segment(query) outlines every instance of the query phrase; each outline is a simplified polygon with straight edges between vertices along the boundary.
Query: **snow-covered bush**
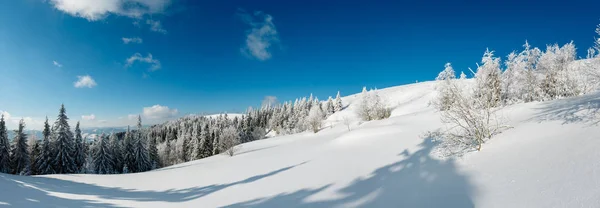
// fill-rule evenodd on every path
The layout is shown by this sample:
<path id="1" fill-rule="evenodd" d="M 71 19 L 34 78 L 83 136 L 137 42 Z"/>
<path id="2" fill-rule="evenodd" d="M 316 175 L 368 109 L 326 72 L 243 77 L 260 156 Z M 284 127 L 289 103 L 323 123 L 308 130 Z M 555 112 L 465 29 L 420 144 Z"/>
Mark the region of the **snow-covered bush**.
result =
<path id="1" fill-rule="evenodd" d="M 471 89 L 463 90 L 455 83 L 449 86 L 448 91 L 454 102 L 447 110 L 441 112 L 441 119 L 443 123 L 447 124 L 446 138 L 454 143 L 473 148 L 479 151 L 483 143 L 499 132 L 507 126 L 502 125 L 502 121 L 497 114 L 497 109 L 493 105 L 496 103 L 490 101 L 489 97 L 485 96 L 478 96 Z"/>

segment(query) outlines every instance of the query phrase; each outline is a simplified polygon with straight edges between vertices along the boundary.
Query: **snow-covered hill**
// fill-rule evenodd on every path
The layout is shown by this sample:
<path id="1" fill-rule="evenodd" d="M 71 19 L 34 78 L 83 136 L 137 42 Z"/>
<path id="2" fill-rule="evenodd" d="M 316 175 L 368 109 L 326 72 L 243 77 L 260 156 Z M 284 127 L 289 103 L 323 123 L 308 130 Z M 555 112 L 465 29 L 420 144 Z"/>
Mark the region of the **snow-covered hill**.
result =
<path id="1" fill-rule="evenodd" d="M 438 114 L 428 103 L 436 95 L 434 81 L 380 89 L 379 94 L 393 109 L 391 118 L 378 121 L 360 122 L 356 116 L 358 94 L 342 98 L 346 109 L 329 117 L 324 123 L 325 128 L 316 134 L 306 133 L 276 137 L 243 144 L 239 153 L 233 157 L 221 155 L 138 174 L 112 175 L 58 175 L 27 177 L 0 174 L 0 205 L 20 207 L 279 207 L 589 207 L 600 206 L 600 144 L 597 112 L 600 107 L 600 93 L 568 99 L 512 105 L 501 111 L 513 128 L 498 135 L 484 145 L 481 152 L 472 152 L 458 158 L 446 158 L 439 156 L 435 132 L 443 127 Z M 344 119 L 352 120 L 349 132 Z"/>

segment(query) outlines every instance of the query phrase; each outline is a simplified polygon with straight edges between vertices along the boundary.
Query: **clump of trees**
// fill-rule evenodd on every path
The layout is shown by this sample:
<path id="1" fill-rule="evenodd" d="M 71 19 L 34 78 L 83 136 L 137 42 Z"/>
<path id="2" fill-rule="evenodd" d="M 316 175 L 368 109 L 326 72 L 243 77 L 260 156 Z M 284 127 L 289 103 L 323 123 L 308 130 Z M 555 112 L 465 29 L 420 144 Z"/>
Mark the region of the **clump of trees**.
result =
<path id="1" fill-rule="evenodd" d="M 500 58 L 495 56 L 493 51 L 486 50 L 476 71 L 471 70 L 474 76 L 474 82 L 457 81 L 454 71 L 450 63 L 446 64 L 444 70 L 436 77 L 438 96 L 433 102 L 441 114 L 441 120 L 448 125 L 445 136 L 446 142 L 450 143 L 453 148 L 481 150 L 482 144 L 507 127 L 503 118 L 497 113 L 500 107 L 516 103 L 551 100 L 581 95 L 594 91 L 598 88 L 598 69 L 593 67 L 572 64 L 576 59 L 576 49 L 573 41 L 560 47 L 558 44 L 548 45 L 544 51 L 538 48 L 530 46 L 526 41 L 521 52 L 515 51 L 509 54 L 506 61 L 502 63 Z M 596 52 L 599 47 L 600 39 L 597 38 L 595 48 L 588 49 L 588 59 L 598 59 Z M 600 36 L 600 24 L 596 30 Z M 463 74 L 460 79 L 464 79 Z"/>
<path id="2" fill-rule="evenodd" d="M 391 113 L 391 108 L 387 107 L 378 94 L 376 90 L 367 91 L 366 87 L 363 88 L 360 99 L 360 104 L 357 113 L 360 118 L 365 121 L 378 120 L 384 119 L 390 117 Z"/>

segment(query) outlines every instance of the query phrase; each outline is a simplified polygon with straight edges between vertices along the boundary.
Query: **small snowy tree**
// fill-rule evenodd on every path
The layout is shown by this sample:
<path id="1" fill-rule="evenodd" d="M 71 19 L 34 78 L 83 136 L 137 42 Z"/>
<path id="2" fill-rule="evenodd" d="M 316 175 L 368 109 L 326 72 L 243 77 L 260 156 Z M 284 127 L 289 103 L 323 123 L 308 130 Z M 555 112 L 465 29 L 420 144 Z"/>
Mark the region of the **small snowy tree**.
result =
<path id="1" fill-rule="evenodd" d="M 222 135 L 221 133 L 220 145 L 219 148 L 221 152 L 225 152 L 226 154 L 230 156 L 234 156 L 236 152 L 237 152 L 239 147 L 236 145 L 240 144 L 240 136 L 238 131 L 235 127 L 231 126 L 224 128 Z"/>
<path id="2" fill-rule="evenodd" d="M 346 117 L 343 117 L 342 120 L 343 124 L 347 126 L 348 131 L 351 131 L 350 124 L 351 126 L 351 122 L 350 118 Z"/>
<path id="3" fill-rule="evenodd" d="M 343 108 L 343 106 L 342 101 L 340 95 L 340 93 L 339 90 L 336 96 L 334 107 L 334 111 L 337 112 L 341 111 Z"/>
<path id="4" fill-rule="evenodd" d="M 307 124 L 314 133 L 316 133 L 320 130 L 322 122 L 324 115 L 323 111 L 319 108 L 317 107 L 313 107 L 310 111 L 307 120 Z"/>
<path id="5" fill-rule="evenodd" d="M 335 112 L 334 107 L 333 101 L 332 97 L 329 97 L 327 102 L 326 105 L 326 110 L 327 116 L 328 116 L 334 113 Z"/>
<path id="6" fill-rule="evenodd" d="M 27 136 L 24 132 L 25 124 L 23 118 L 19 122 L 18 128 L 15 132 L 15 136 L 13 140 L 14 144 L 13 148 L 11 152 L 11 161 L 13 169 L 13 174 L 26 175 L 30 175 L 30 158 L 28 150 Z"/>
<path id="7" fill-rule="evenodd" d="M 448 92 L 456 77 L 455 72 L 452 67 L 450 63 L 446 63 L 445 68 L 442 72 L 441 71 L 436 79 L 438 82 L 437 88 L 438 94 L 437 100 L 434 103 L 439 110 L 443 111 L 448 109 L 453 103 L 452 96 L 450 92 Z"/>
<path id="8" fill-rule="evenodd" d="M 8 134 L 6 124 L 4 117 L 4 116 L 5 115 L 0 112 L 0 173 L 9 173 L 11 172 L 10 161 L 10 144 L 8 138 Z"/>
<path id="9" fill-rule="evenodd" d="M 481 65 L 478 64 L 477 71 L 475 74 L 476 86 L 476 90 L 475 95 L 482 98 L 484 102 L 487 102 L 489 106 L 494 107 L 499 106 L 501 99 L 501 78 L 500 59 L 495 57 L 494 57 L 493 51 L 488 50 L 487 48 L 482 58 Z"/>
<path id="10" fill-rule="evenodd" d="M 371 98 L 369 93 L 366 88 L 367 87 L 363 87 L 360 98 L 361 99 L 360 102 L 357 114 L 358 112 L 359 117 L 366 121 L 372 120 L 370 112 L 370 106 Z"/>

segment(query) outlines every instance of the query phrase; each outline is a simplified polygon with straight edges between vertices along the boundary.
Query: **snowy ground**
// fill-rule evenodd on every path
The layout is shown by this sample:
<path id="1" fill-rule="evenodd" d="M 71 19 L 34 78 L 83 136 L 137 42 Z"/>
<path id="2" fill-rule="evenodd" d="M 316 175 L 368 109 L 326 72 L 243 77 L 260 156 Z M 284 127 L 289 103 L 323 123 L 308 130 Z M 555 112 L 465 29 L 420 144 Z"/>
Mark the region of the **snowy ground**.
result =
<path id="1" fill-rule="evenodd" d="M 469 153 L 460 158 L 442 159 L 436 151 L 436 142 L 427 136 L 426 132 L 442 128 L 438 113 L 427 104 L 435 95 L 433 82 L 426 82 L 380 90 L 380 96 L 395 108 L 390 119 L 360 123 L 354 114 L 356 95 L 343 98 L 346 109 L 333 115 L 323 123 L 326 127 L 317 134 L 307 133 L 271 138 L 242 145 L 241 151 L 234 158 L 221 155 L 144 173 L 120 175 L 57 175 L 34 177 L 24 177 L 0 174 L 0 207 L 4 205 L 20 207 L 204 207 L 339 207 L 600 207 L 600 130 L 596 113 L 600 106 L 600 94 L 547 102 L 513 105 L 501 111 L 513 128 L 505 131 L 483 146 L 482 151 Z M 341 120 L 345 117 L 354 120 L 349 132 Z"/>

